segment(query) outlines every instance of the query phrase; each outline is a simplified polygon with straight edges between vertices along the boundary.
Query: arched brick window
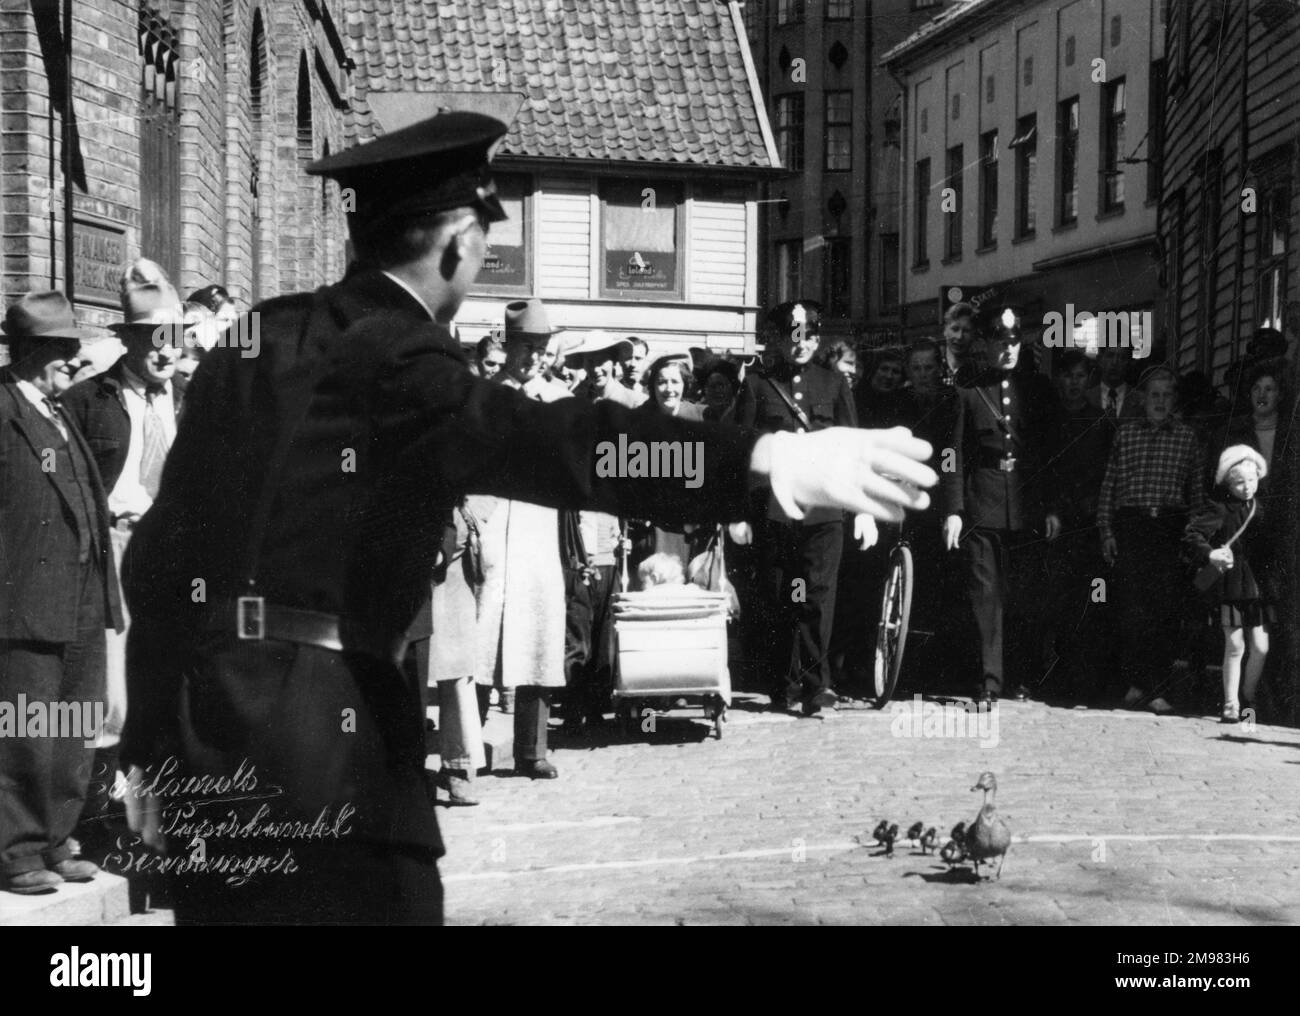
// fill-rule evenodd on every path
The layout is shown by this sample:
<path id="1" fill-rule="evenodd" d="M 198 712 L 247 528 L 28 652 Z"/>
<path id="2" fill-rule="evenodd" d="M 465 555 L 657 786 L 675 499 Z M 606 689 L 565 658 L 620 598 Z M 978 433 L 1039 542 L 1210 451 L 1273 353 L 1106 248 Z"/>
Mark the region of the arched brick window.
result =
<path id="1" fill-rule="evenodd" d="M 180 276 L 180 117 L 178 80 L 180 72 L 179 41 L 174 29 L 158 12 L 145 3 L 138 9 L 138 54 L 140 70 L 139 113 L 139 188 L 141 207 L 140 247 L 142 255 L 158 262 L 173 280 Z"/>

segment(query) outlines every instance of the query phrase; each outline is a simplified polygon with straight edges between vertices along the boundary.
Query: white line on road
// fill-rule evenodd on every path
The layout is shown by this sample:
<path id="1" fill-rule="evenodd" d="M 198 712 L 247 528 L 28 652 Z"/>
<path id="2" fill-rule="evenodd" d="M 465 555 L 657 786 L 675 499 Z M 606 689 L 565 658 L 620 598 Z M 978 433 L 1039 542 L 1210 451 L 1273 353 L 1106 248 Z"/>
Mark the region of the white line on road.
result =
<path id="1" fill-rule="evenodd" d="M 639 823 L 643 819 L 633 816 L 602 816 L 583 820 L 559 820 L 546 822 L 506 824 L 502 825 L 477 827 L 475 831 L 479 833 L 508 832 L 519 832 L 549 829 L 586 828 L 599 828 L 632 823 Z"/>
<path id="2" fill-rule="evenodd" d="M 705 862 L 758 859 L 791 855 L 797 851 L 805 855 L 817 853 L 840 853 L 863 848 L 876 849 L 876 844 L 863 844 L 853 840 L 830 843 L 741 851 L 717 854 L 676 857 L 658 857 L 535 867 L 531 868 L 443 875 L 444 883 L 502 880 L 525 875 L 544 875 L 611 870 L 625 870 L 661 866 L 681 866 Z M 1013 837 L 1013 843 L 1094 843 L 1099 840 L 1141 842 L 1186 841 L 1193 842 L 1231 842 L 1300 843 L 1300 836 L 1249 834 L 1033 834 Z"/>

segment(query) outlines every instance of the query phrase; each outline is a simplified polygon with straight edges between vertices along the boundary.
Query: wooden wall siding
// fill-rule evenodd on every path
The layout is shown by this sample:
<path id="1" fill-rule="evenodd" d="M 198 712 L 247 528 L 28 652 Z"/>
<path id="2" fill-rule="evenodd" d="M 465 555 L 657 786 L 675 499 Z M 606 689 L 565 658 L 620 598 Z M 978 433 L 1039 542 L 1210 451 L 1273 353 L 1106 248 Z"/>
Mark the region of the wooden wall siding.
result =
<path id="1" fill-rule="evenodd" d="M 1293 15 L 1280 31 L 1271 30 L 1253 12 L 1255 3 L 1222 7 L 1221 0 L 1189 0 L 1171 6 L 1168 43 L 1175 84 L 1167 108 L 1162 234 L 1168 251 L 1174 244 L 1179 190 L 1185 197 L 1182 283 L 1170 295 L 1170 328 L 1179 367 L 1211 370 L 1215 382 L 1241 353 L 1256 324 L 1257 234 L 1263 197 L 1259 162 L 1279 153 L 1291 178 L 1291 302 L 1300 298 L 1295 289 L 1295 257 L 1300 234 L 1300 183 L 1296 178 L 1294 145 L 1300 136 L 1300 18 Z M 1204 216 L 1206 155 L 1215 150 L 1222 152 L 1216 260 L 1202 232 L 1208 223 Z M 1225 13 L 1216 46 L 1205 42 L 1220 9 Z M 1257 207 L 1253 213 L 1244 209 L 1245 188 L 1253 188 Z M 1178 88 L 1177 68 L 1185 63 L 1191 68 Z M 1178 277 L 1170 270 L 1166 284 L 1176 286 Z M 1206 313 L 1207 295 L 1213 299 L 1212 312 Z"/>
<path id="2" fill-rule="evenodd" d="M 548 299 L 587 299 L 591 294 L 591 260 L 593 244 L 593 224 L 591 192 L 589 186 L 543 185 L 537 199 L 540 210 L 538 217 L 536 269 L 539 295 Z"/>
<path id="3" fill-rule="evenodd" d="M 748 272 L 746 235 L 747 231 L 746 204 L 738 201 L 721 202 L 698 200 L 692 201 L 693 209 L 689 224 L 690 280 L 693 302 L 741 306 L 745 301 L 745 289 Z"/>

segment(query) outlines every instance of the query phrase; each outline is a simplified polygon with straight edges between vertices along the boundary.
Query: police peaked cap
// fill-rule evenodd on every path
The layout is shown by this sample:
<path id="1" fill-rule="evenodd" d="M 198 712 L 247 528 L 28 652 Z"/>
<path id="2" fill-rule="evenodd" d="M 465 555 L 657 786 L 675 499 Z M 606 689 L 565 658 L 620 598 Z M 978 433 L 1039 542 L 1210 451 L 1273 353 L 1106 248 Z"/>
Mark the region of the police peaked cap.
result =
<path id="1" fill-rule="evenodd" d="M 986 339 L 1005 339 L 1013 343 L 1021 341 L 1024 318 L 1021 308 L 1011 305 L 998 303 L 982 308 L 980 316 L 980 330 Z"/>
<path id="2" fill-rule="evenodd" d="M 820 329 L 820 314 L 823 307 L 815 301 L 801 300 L 799 301 L 788 301 L 777 306 L 768 314 L 768 321 L 784 334 L 789 334 L 798 323 L 804 325 L 807 333 L 817 333 Z"/>
<path id="3" fill-rule="evenodd" d="M 308 174 L 328 177 L 356 193 L 352 222 L 369 226 L 378 221 L 475 206 L 491 221 L 501 221 L 507 217 L 497 198 L 489 170 L 492 147 L 507 133 L 507 125 L 494 117 L 474 112 L 441 112 L 436 115 L 312 163 L 307 169 Z"/>

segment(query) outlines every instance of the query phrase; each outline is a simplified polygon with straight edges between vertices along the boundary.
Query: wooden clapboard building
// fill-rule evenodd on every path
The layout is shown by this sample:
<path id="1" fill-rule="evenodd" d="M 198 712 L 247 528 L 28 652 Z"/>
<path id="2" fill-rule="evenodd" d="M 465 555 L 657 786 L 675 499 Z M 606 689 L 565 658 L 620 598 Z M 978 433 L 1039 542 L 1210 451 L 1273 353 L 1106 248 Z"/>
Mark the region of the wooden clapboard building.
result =
<path id="1" fill-rule="evenodd" d="M 483 93 L 521 95 L 523 104 L 496 158 L 498 185 L 511 220 L 492 227 L 488 261 L 456 322 L 463 342 L 473 342 L 502 322 L 504 303 L 527 294 L 545 299 L 553 324 L 574 330 L 644 337 L 654 352 L 703 345 L 716 349 L 752 349 L 758 317 L 758 181 L 779 166 L 737 4 L 697 0 L 595 0 L 520 0 L 496 5 L 460 0 L 433 5 L 412 0 L 347 0 L 348 33 L 358 60 L 358 96 L 350 129 L 354 141 L 388 129 L 378 93 L 430 92 L 430 105 L 472 106 Z"/>
<path id="2" fill-rule="evenodd" d="M 1269 326 L 1285 331 L 1294 353 L 1300 295 L 1295 247 L 1300 234 L 1300 4 L 1293 0 L 1253 0 L 1225 5 L 1217 0 L 1183 0 L 1170 5 L 1164 78 L 1166 112 L 1161 150 L 1161 233 L 1168 326 L 1175 339 L 1169 353 L 1181 368 L 1205 370 L 1217 382 L 1240 355 L 1256 327 Z"/>
<path id="3" fill-rule="evenodd" d="M 1182 369 L 1203 369 L 1221 386 L 1229 367 L 1246 353 L 1246 344 L 1259 326 L 1277 328 L 1288 339 L 1289 388 L 1293 398 L 1300 380 L 1295 368 L 1300 338 L 1300 266 L 1296 248 L 1300 235 L 1300 4 L 1295 0 L 1183 0 L 1169 4 L 1164 135 L 1160 140 L 1162 193 L 1160 223 L 1171 359 Z M 1300 723 L 1300 604 L 1294 580 L 1275 635 L 1268 685 L 1276 692 L 1271 716 Z M 1300 540 L 1295 532 L 1300 511 L 1300 434 L 1293 429 L 1290 442 L 1275 447 L 1273 487 L 1278 515 L 1286 521 L 1285 543 L 1292 578 L 1300 573 Z"/>

